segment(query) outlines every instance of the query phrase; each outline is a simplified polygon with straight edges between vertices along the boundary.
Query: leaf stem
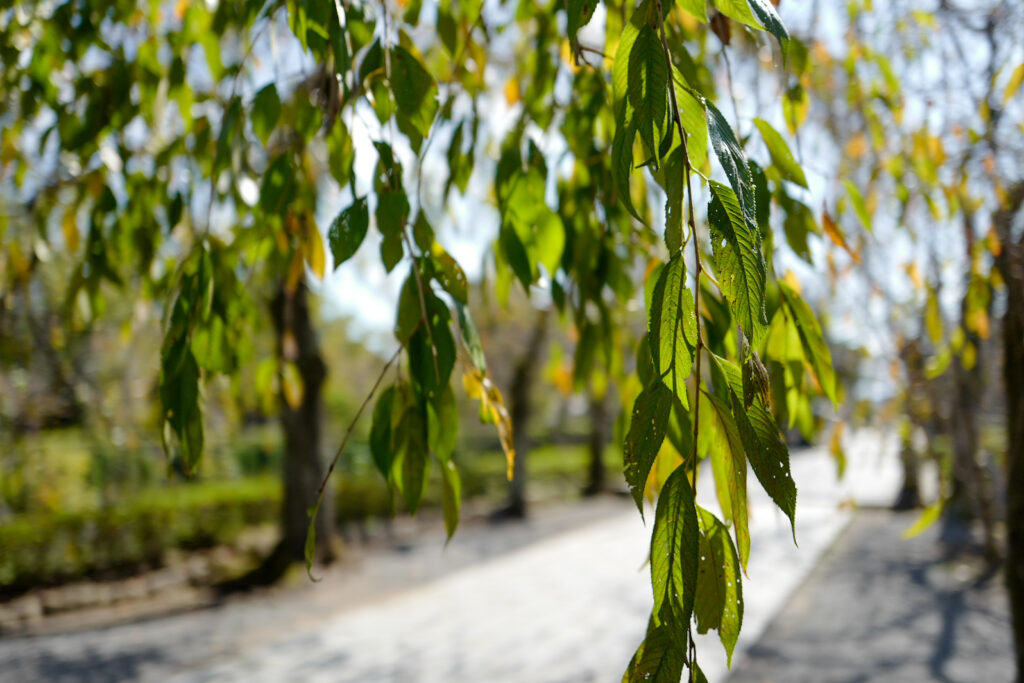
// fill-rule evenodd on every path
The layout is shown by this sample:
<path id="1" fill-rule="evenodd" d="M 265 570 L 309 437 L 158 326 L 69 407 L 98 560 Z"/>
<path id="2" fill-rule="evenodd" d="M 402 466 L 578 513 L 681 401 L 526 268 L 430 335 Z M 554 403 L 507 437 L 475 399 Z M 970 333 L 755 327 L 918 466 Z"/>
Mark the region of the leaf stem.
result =
<path id="1" fill-rule="evenodd" d="M 693 240 L 695 263 L 695 279 L 694 302 L 696 326 L 695 369 L 696 385 L 693 427 L 693 487 L 696 492 L 697 478 L 697 444 L 699 432 L 699 418 L 700 404 L 699 393 L 701 377 L 701 353 L 703 345 L 701 330 L 701 315 L 699 305 L 700 277 L 703 270 L 695 220 L 691 179 L 691 164 L 689 159 L 685 132 L 682 125 L 675 90 L 675 79 L 672 75 L 669 86 L 669 94 L 671 103 L 672 117 L 679 133 L 684 162 L 684 174 L 689 210 L 688 222 Z M 659 22 L 660 36 L 669 72 L 671 76 L 674 70 L 665 32 L 662 0 L 656 0 Z"/>

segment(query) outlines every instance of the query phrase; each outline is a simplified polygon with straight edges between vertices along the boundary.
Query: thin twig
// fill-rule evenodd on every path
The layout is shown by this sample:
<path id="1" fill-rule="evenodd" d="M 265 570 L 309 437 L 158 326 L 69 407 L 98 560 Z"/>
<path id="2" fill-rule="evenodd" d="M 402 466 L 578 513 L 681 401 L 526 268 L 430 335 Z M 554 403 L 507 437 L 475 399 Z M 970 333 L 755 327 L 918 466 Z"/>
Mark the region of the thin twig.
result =
<path id="1" fill-rule="evenodd" d="M 369 403 L 391 366 L 398 358 L 401 352 L 405 348 L 404 344 L 398 347 L 392 356 L 383 367 L 373 386 L 368 394 L 363 401 L 349 425 L 320 486 L 317 491 L 318 499 L 322 497 L 327 484 L 341 456 L 354 429 L 364 410 Z"/>
<path id="2" fill-rule="evenodd" d="M 403 238 L 405 239 L 412 261 L 411 267 L 417 287 L 418 295 L 420 301 L 421 311 L 421 322 L 426 330 L 431 349 L 431 355 L 438 384 L 441 384 L 441 377 L 431 325 L 429 323 L 429 315 L 426 303 L 424 286 L 418 269 L 417 260 L 413 253 L 413 245 L 408 233 L 407 229 L 403 226 Z"/>
<path id="3" fill-rule="evenodd" d="M 697 478 L 697 445 L 699 430 L 700 389 L 701 373 L 701 353 L 703 345 L 701 334 L 701 317 L 699 305 L 700 278 L 702 271 L 699 243 L 694 215 L 693 197 L 691 179 L 691 164 L 689 159 L 685 132 L 682 125 L 675 90 L 674 70 L 666 37 L 663 18 L 659 21 L 661 40 L 670 75 L 669 93 L 672 107 L 672 115 L 680 137 L 681 148 L 683 153 L 685 182 L 688 199 L 689 216 L 688 221 L 693 239 L 696 272 L 695 277 L 694 303 L 696 323 L 695 373 L 696 383 L 693 428 L 693 485 L 696 490 Z M 657 9 L 659 18 L 663 17 L 662 10 L 662 0 L 657 0 Z"/>

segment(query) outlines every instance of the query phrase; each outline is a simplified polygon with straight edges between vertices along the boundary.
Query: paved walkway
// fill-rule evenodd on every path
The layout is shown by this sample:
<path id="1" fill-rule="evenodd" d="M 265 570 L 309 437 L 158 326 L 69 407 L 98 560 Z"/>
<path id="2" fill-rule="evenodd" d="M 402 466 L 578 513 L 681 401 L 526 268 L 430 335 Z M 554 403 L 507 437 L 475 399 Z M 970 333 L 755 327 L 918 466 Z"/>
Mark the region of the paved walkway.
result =
<path id="1" fill-rule="evenodd" d="M 644 631 L 651 604 L 648 570 L 645 566 L 650 530 L 628 502 L 605 501 L 601 519 L 503 554 L 494 555 L 509 535 L 524 534 L 514 525 L 463 530 L 443 554 L 439 540 L 426 552 L 420 544 L 402 556 L 368 561 L 365 569 L 395 583 L 395 567 L 428 565 L 427 574 L 444 576 L 379 599 L 379 590 L 357 607 L 359 580 L 344 589 L 323 584 L 303 590 L 301 596 L 236 602 L 212 609 L 89 632 L 0 640 L 0 680 L 106 680 L 123 679 L 192 681 L 291 680 L 428 682 L 433 681 L 617 681 Z M 846 446 L 850 459 L 846 479 L 836 482 L 834 462 L 822 449 L 794 453 L 793 474 L 799 488 L 797 534 L 801 548 L 794 548 L 786 520 L 762 494 L 751 492 L 751 560 L 744 588 L 745 618 L 739 648 L 748 648 L 850 520 L 852 512 L 840 503 L 887 504 L 895 494 L 900 478 L 893 445 L 872 434 L 860 434 Z M 721 646 L 711 636 L 699 645 L 700 661 L 710 681 L 721 681 L 727 673 Z M 698 494 L 703 505 L 714 508 L 710 476 L 705 476 Z"/>
<path id="2" fill-rule="evenodd" d="M 820 683 L 860 681 L 951 681 L 996 683 L 1013 681 L 1014 663 L 1009 610 L 1001 573 L 990 574 L 976 556 L 954 554 L 964 532 L 963 528 L 936 525 L 918 538 L 903 541 L 900 534 L 915 520 L 915 513 L 862 511 L 769 626 L 763 638 L 746 651 L 729 680 L 735 683 Z"/>

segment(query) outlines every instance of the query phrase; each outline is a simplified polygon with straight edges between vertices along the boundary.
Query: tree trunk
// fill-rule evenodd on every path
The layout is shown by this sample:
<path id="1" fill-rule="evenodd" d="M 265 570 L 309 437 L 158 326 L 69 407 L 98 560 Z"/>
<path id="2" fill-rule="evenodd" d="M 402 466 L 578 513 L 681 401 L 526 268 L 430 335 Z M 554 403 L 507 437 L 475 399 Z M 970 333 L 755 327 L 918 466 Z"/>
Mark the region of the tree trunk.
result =
<path id="1" fill-rule="evenodd" d="M 588 441 L 588 448 L 590 456 L 588 471 L 588 482 L 582 493 L 586 496 L 592 496 L 604 491 L 606 478 L 603 457 L 604 448 L 608 438 L 606 395 L 597 396 L 592 392 L 590 396 L 590 429 Z"/>
<path id="2" fill-rule="evenodd" d="M 515 368 L 510 389 L 511 406 L 510 415 L 513 427 L 513 443 L 516 455 L 513 480 L 509 484 L 509 496 L 507 506 L 498 514 L 513 518 L 524 518 L 527 513 L 527 488 L 529 443 L 528 426 L 533 410 L 533 405 L 531 392 L 539 366 L 546 336 L 550 311 L 546 309 L 539 311 L 524 353 Z"/>
<path id="3" fill-rule="evenodd" d="M 969 302 L 974 246 L 973 216 L 968 212 L 964 218 L 965 254 L 968 265 L 964 284 L 965 288 L 961 304 L 961 319 L 965 334 L 965 342 L 976 350 L 973 367 L 965 367 L 963 354 L 957 355 L 954 366 L 954 392 L 950 424 L 953 449 L 952 490 L 948 506 L 950 512 L 964 519 L 976 519 L 982 523 L 986 557 L 995 563 L 999 556 L 995 538 L 995 512 L 990 483 L 978 459 L 978 432 L 977 419 L 982 393 L 984 355 L 981 346 L 982 341 L 979 335 L 965 325 L 969 312 Z"/>
<path id="4" fill-rule="evenodd" d="M 1013 240 L 1012 222 L 1024 201 L 1024 183 L 1014 187 L 1005 209 L 995 214 L 993 223 L 1002 242 L 1002 252 L 997 262 L 1006 285 L 1007 301 L 1003 324 L 1004 366 L 1003 370 L 1007 403 L 1007 419 L 1008 439 L 1006 458 L 1007 475 L 1006 488 L 1007 519 L 1006 578 L 1013 620 L 1018 682 L 1024 683 L 1024 236 Z"/>
<path id="5" fill-rule="evenodd" d="M 913 444 L 914 425 L 911 421 L 911 425 L 901 439 L 900 450 L 900 456 L 903 473 L 903 481 L 899 492 L 892 508 L 899 511 L 917 509 L 921 504 L 919 478 L 918 455 Z"/>
<path id="6" fill-rule="evenodd" d="M 321 444 L 322 404 L 322 389 L 327 369 L 322 357 L 310 315 L 307 288 L 301 283 L 295 292 L 288 292 L 283 282 L 272 304 L 272 313 L 277 336 L 277 352 L 282 362 L 293 362 L 297 368 L 302 384 L 302 397 L 297 406 L 288 405 L 282 381 L 281 424 L 284 433 L 282 531 L 280 553 L 287 562 L 302 561 L 309 522 L 308 512 L 316 503 L 318 489 L 326 473 Z M 332 487 L 327 485 L 316 521 L 318 558 L 326 562 L 333 558 L 334 526 L 334 509 Z"/>

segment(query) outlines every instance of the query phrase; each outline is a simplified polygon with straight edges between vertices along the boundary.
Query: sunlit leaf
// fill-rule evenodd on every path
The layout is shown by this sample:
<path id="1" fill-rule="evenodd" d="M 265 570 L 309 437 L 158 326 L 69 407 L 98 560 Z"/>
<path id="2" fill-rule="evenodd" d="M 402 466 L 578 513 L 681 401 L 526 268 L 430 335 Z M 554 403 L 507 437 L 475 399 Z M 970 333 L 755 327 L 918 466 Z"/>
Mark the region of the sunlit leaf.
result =
<path id="1" fill-rule="evenodd" d="M 660 382 L 655 382 L 639 394 L 634 404 L 631 421 L 624 448 L 624 474 L 638 508 L 642 512 L 643 491 L 652 465 L 664 439 L 674 396 L 672 390 Z"/>
<path id="2" fill-rule="evenodd" d="M 754 123 L 761 135 L 771 157 L 773 163 L 779 170 L 784 178 L 807 189 L 807 182 L 804 172 L 794 157 L 788 145 L 784 139 L 772 126 L 762 119 L 755 118 Z"/>
<path id="3" fill-rule="evenodd" d="M 665 482 L 658 499 L 650 550 L 651 577 L 654 594 L 653 615 L 664 615 L 663 605 L 667 606 L 674 627 L 681 633 L 687 630 L 692 612 L 697 581 L 698 561 L 698 524 L 694 493 L 688 479 L 687 473 L 683 467 L 677 467 Z"/>

